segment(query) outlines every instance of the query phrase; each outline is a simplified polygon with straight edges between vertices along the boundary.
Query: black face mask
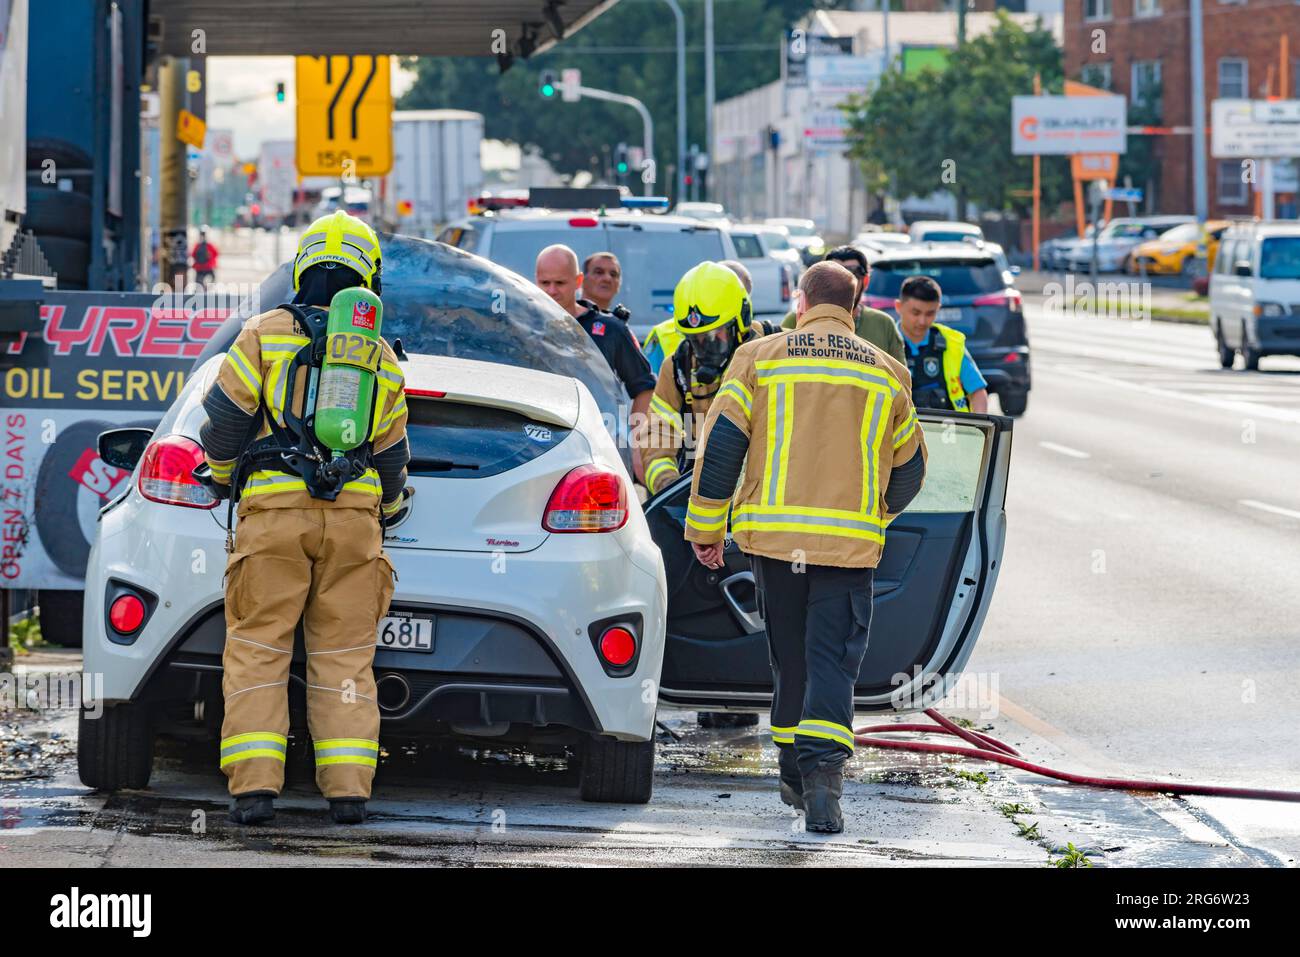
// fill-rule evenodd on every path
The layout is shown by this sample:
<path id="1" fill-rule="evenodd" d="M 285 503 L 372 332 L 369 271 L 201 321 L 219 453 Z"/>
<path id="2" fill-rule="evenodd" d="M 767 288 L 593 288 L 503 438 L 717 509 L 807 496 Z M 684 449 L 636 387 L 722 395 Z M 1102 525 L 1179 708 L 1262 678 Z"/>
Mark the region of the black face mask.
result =
<path id="1" fill-rule="evenodd" d="M 696 360 L 695 379 L 702 385 L 708 385 L 720 378 L 728 363 L 735 346 L 735 340 L 730 328 L 724 327 L 722 336 L 697 335 L 687 336 Z"/>
<path id="2" fill-rule="evenodd" d="M 322 306 L 328 307 L 337 292 L 363 285 L 360 275 L 354 269 L 335 264 L 319 263 L 306 269 L 300 277 L 299 288 L 293 299 L 294 304 Z"/>

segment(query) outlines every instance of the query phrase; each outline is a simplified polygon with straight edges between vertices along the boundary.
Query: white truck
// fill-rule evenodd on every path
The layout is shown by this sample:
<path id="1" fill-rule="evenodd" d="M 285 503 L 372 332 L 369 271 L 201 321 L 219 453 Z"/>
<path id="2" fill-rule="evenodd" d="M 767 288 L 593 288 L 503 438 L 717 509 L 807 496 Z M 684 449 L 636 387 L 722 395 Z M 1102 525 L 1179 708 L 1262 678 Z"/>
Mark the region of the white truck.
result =
<path id="1" fill-rule="evenodd" d="M 467 200 L 481 192 L 483 180 L 480 155 L 485 120 L 481 114 L 461 110 L 438 109 L 411 111 L 397 111 L 392 114 L 394 161 L 382 194 L 383 217 L 397 233 L 433 239 L 442 225 L 465 214 Z"/>

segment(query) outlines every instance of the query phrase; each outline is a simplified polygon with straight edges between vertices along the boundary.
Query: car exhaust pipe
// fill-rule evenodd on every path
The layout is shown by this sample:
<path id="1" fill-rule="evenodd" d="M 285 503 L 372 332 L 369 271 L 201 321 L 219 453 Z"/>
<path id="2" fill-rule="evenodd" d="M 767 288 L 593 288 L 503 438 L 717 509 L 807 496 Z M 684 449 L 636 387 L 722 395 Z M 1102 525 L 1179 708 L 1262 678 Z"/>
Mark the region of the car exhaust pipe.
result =
<path id="1" fill-rule="evenodd" d="M 405 678 L 397 674 L 390 673 L 382 676 L 378 679 L 376 686 L 377 699 L 380 710 L 384 712 L 398 712 L 407 706 L 411 699 L 411 687 Z"/>

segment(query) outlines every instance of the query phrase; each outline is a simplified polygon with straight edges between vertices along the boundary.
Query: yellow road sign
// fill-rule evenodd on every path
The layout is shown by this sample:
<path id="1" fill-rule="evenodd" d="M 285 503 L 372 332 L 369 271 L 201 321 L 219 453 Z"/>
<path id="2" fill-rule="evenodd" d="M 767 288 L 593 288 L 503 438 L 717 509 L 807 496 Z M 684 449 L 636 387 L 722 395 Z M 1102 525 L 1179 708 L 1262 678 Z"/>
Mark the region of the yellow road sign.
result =
<path id="1" fill-rule="evenodd" d="M 183 109 L 179 111 L 177 127 L 177 138 L 183 142 L 197 149 L 202 149 L 205 141 L 206 125 L 204 121 L 196 116 L 188 110 Z"/>
<path id="2" fill-rule="evenodd" d="M 385 175 L 392 167 L 392 106 L 390 61 L 388 56 L 337 56 L 301 56 L 296 58 L 297 114 L 297 170 L 302 175 L 323 175 L 347 178 Z"/>

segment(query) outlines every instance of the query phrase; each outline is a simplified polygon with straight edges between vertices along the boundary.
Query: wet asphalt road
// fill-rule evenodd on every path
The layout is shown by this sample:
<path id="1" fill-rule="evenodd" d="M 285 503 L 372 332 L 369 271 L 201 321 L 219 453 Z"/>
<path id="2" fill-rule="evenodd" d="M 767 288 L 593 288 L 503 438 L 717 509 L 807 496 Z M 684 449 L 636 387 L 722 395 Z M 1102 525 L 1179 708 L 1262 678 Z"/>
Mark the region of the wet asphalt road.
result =
<path id="1" fill-rule="evenodd" d="M 1294 478 L 1300 455 L 1300 359 L 1266 356 L 1260 372 L 1220 369 L 1205 326 L 1054 317 L 1031 306 L 1028 319 L 1035 377 L 1028 412 L 1016 425 L 1008 503 L 1009 540 L 994 604 L 969 669 L 997 674 L 1002 696 L 1042 722 L 1034 729 L 1067 749 L 1069 766 L 1109 774 L 1300 790 L 1300 588 L 1296 588 L 1297 546 L 1300 541 L 1300 489 Z M 1300 815 L 1295 804 L 1193 798 L 1191 802 L 1249 845 L 1270 848 L 1291 864 L 1300 859 Z"/>

